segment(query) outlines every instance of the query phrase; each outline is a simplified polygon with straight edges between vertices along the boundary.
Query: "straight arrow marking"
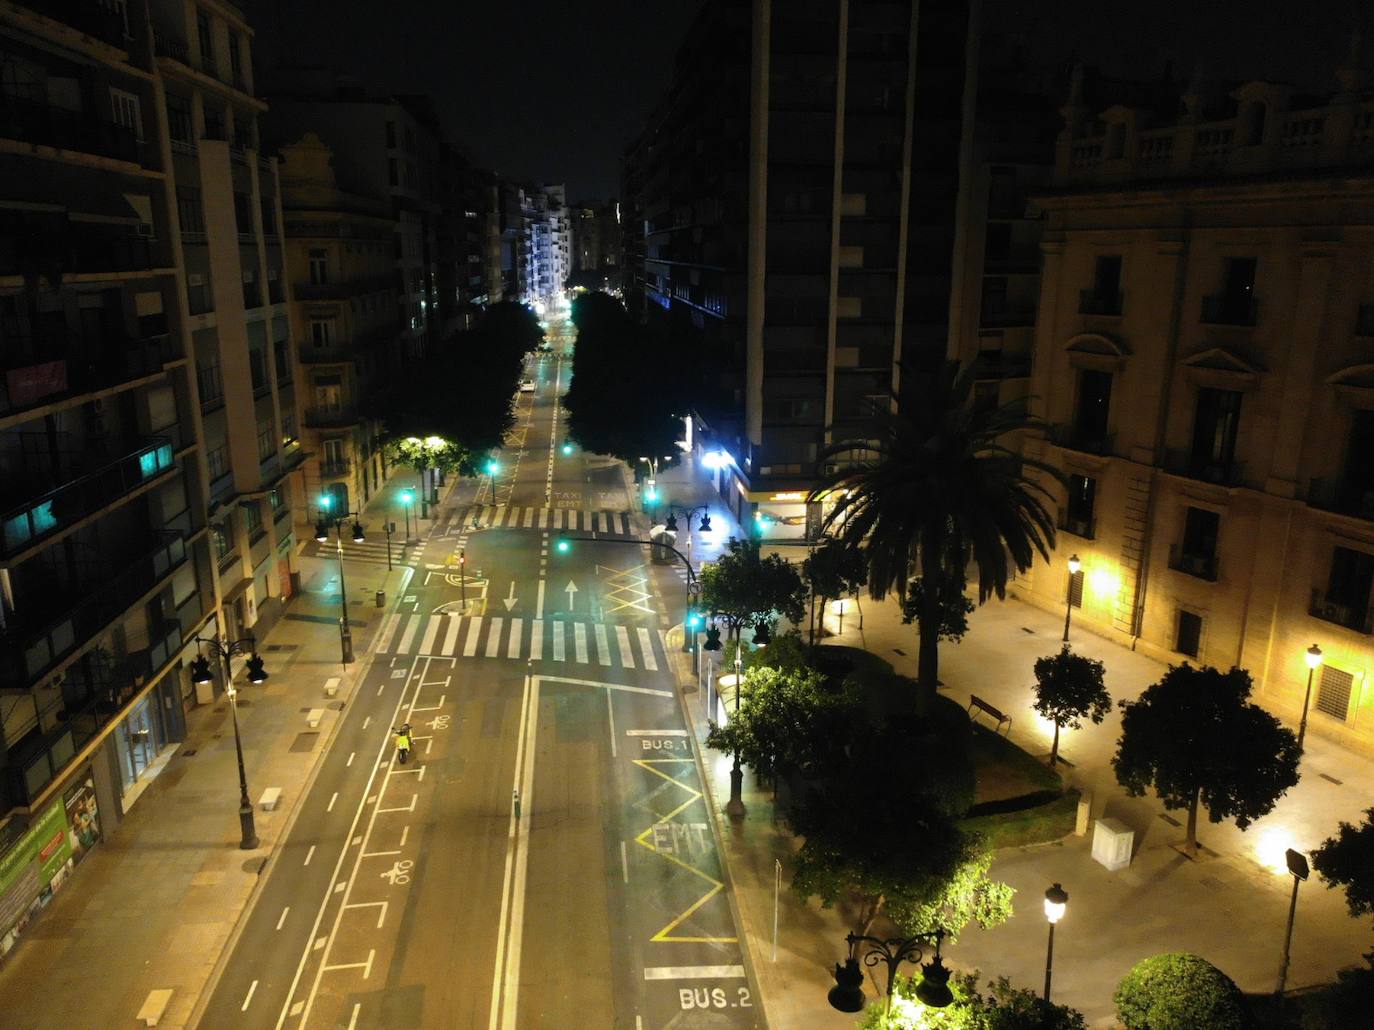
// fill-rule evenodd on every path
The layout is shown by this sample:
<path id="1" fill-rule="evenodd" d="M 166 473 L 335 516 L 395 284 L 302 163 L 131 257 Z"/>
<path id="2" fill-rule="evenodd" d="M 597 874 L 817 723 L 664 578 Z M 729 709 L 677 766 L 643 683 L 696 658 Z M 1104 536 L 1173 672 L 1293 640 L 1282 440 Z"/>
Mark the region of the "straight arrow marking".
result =
<path id="1" fill-rule="evenodd" d="M 507 598 L 501 599 L 508 613 L 518 601 L 515 596 L 515 582 L 512 580 Z"/>
<path id="2" fill-rule="evenodd" d="M 568 607 L 570 611 L 574 608 L 575 594 L 579 590 L 571 579 L 564 589 L 568 596 Z"/>

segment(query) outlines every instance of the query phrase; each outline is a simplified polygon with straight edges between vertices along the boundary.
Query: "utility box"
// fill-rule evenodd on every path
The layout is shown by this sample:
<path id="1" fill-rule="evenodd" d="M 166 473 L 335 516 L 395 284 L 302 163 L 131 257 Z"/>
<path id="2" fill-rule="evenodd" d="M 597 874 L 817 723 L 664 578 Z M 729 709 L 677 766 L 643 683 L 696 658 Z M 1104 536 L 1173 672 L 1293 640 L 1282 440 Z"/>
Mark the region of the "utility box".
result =
<path id="1" fill-rule="evenodd" d="M 1133 847 L 1134 831 L 1120 821 L 1112 818 L 1106 818 L 1097 820 L 1094 830 L 1092 849 L 1092 858 L 1111 872 L 1128 867 L 1131 861 Z"/>

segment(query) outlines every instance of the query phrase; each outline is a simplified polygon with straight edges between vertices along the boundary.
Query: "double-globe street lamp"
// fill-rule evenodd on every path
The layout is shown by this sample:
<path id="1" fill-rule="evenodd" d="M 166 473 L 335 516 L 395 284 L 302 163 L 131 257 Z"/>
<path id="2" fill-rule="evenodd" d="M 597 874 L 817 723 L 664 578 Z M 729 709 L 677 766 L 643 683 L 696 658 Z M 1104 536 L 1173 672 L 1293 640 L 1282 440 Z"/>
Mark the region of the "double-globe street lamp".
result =
<path id="1" fill-rule="evenodd" d="M 255 829 L 253 808 L 249 798 L 237 713 L 236 688 L 233 682 L 230 660 L 234 655 L 247 655 L 246 669 L 249 682 L 261 685 L 268 677 L 262 658 L 256 653 L 255 638 L 251 635 L 242 639 L 226 643 L 217 638 L 195 637 L 196 645 L 203 645 L 221 658 L 225 679 L 225 691 L 230 700 L 241 795 L 239 813 L 241 828 L 240 849 L 254 850 L 259 844 Z M 191 680 L 198 687 L 214 682 L 209 661 L 199 650 L 191 665 Z"/>
<path id="2" fill-rule="evenodd" d="M 354 511 L 332 513 L 333 497 L 327 494 L 320 497 L 315 539 L 320 543 L 327 543 L 329 538 L 329 528 L 332 523 L 336 533 L 339 570 L 341 610 L 340 626 L 341 660 L 345 666 L 354 660 L 347 608 L 342 528 L 344 523 L 352 517 L 352 541 L 361 544 L 365 539 L 359 519 L 361 513 Z"/>
<path id="3" fill-rule="evenodd" d="M 945 1008 L 953 1002 L 953 995 L 948 985 L 950 972 L 942 962 L 940 950 L 945 931 L 939 928 L 933 932 L 886 939 L 868 935 L 848 934 L 849 955 L 843 965 L 837 963 L 834 970 L 836 985 L 828 993 L 829 1004 L 840 1011 L 850 1013 L 862 1011 L 866 1001 L 863 989 L 864 974 L 855 951 L 860 942 L 869 946 L 862 963 L 870 968 L 885 962 L 887 969 L 885 1026 L 890 1017 L 896 974 L 903 961 L 922 966 L 922 980 L 915 990 L 916 998 L 931 1008 Z M 922 960 L 931 947 L 933 952 L 931 961 L 922 965 Z"/>
<path id="4" fill-rule="evenodd" d="M 1320 647 L 1315 643 L 1305 652 L 1305 658 L 1308 670 L 1306 690 L 1297 741 L 1300 752 L 1304 745 L 1315 670 L 1322 664 L 1323 656 Z"/>

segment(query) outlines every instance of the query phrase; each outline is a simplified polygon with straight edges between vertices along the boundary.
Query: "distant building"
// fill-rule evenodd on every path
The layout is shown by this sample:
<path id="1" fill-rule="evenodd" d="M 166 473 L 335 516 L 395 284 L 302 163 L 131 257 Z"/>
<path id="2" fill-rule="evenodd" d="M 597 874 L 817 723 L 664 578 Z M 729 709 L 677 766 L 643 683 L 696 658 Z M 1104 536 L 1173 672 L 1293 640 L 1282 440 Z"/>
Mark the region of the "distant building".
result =
<path id="1" fill-rule="evenodd" d="M 1261 701 L 1296 729 L 1307 685 L 1306 650 L 1316 641 L 1324 659 L 1314 678 L 1309 731 L 1374 751 L 1374 235 L 1374 93 L 1348 68 L 1334 97 L 1302 97 L 1286 86 L 1256 81 L 1215 97 L 1196 84 L 1173 98 L 1095 96 L 1079 76 L 1065 107 L 1052 180 L 1034 202 L 1044 216 L 1044 258 L 1030 395 L 1052 432 L 1027 442 L 1027 452 L 1063 470 L 1067 488 L 1058 491 L 1059 540 L 1051 564 L 1036 564 L 1017 590 L 1053 612 L 1072 605 L 1076 632 L 1092 629 L 1165 660 L 1241 666 L 1255 676 Z M 1066 570 L 1070 553 L 1083 563 L 1076 577 Z"/>
<path id="2" fill-rule="evenodd" d="M 518 292 L 521 300 L 537 306 L 552 307 L 563 297 L 567 280 L 572 268 L 570 221 L 564 185 L 535 185 L 522 186 L 519 191 L 520 216 L 523 222 L 520 249 L 521 255 Z"/>
<path id="3" fill-rule="evenodd" d="M 572 272 L 575 277 L 580 273 L 585 285 L 591 288 L 619 289 L 620 283 L 621 239 L 619 202 L 614 200 L 604 202 L 575 204 L 571 210 Z"/>
<path id="4" fill-rule="evenodd" d="M 816 532 L 822 512 L 803 498 L 827 473 L 820 454 L 901 393 L 902 369 L 939 362 L 949 347 L 956 209 L 970 128 L 966 110 L 975 77 L 966 70 L 971 12 L 966 0 L 866 4 L 709 0 L 679 51 L 668 95 L 624 157 L 622 197 L 626 300 L 632 312 L 647 318 L 677 320 L 699 329 L 708 351 L 719 356 L 722 404 L 699 412 L 693 436 L 698 458 L 712 454 L 710 474 L 723 502 L 745 522 L 758 515 L 768 535 L 802 536 Z"/>

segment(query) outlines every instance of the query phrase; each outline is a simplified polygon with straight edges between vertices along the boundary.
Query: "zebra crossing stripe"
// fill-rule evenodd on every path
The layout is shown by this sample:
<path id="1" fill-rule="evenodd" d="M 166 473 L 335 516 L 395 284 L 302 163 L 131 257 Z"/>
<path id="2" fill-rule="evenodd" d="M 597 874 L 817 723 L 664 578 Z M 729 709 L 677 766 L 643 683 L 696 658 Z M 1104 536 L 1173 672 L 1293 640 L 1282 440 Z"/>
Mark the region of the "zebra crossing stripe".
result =
<path id="1" fill-rule="evenodd" d="M 611 662 L 610 652 L 605 627 L 602 623 L 595 623 L 593 627 L 599 662 L 603 666 L 609 666 Z"/>
<path id="2" fill-rule="evenodd" d="M 538 526 L 540 529 L 544 529 L 548 528 L 549 514 L 549 509 L 539 509 Z"/>
<path id="3" fill-rule="evenodd" d="M 601 532 L 600 513 L 595 511 L 592 515 L 592 528 L 593 532 Z"/>
<path id="4" fill-rule="evenodd" d="M 524 511 L 524 516 L 521 524 L 523 528 L 532 528 L 534 516 L 534 508 L 526 508 Z"/>
<path id="5" fill-rule="evenodd" d="M 552 621 L 552 657 L 554 661 L 561 662 L 565 660 L 565 656 L 564 623 L 560 621 Z"/>
<path id="6" fill-rule="evenodd" d="M 530 652 L 529 659 L 535 661 L 539 661 L 542 657 L 543 635 L 543 621 L 538 619 L 532 620 L 531 629 Z"/>
<path id="7" fill-rule="evenodd" d="M 657 671 L 658 667 L 653 651 L 650 634 L 647 629 L 641 627 L 636 630 L 640 644 L 645 668 L 651 671 Z"/>
<path id="8" fill-rule="evenodd" d="M 503 618 L 498 616 L 491 618 L 485 655 L 489 658 L 499 657 L 499 651 Z"/>
<path id="9" fill-rule="evenodd" d="M 631 669 L 637 668 L 635 662 L 631 648 L 629 636 L 626 627 L 618 624 L 615 629 L 623 667 Z"/>
<path id="10" fill-rule="evenodd" d="M 520 656 L 520 650 L 522 631 L 522 619 L 518 617 L 511 619 L 511 626 L 507 656 L 509 659 L 518 659 Z"/>
<path id="11" fill-rule="evenodd" d="M 433 654 L 432 649 L 441 624 L 441 616 L 428 617 L 418 654 Z"/>
<path id="12" fill-rule="evenodd" d="M 456 646 L 461 624 L 461 616 L 449 615 L 447 629 L 441 653 L 446 656 L 452 656 L 455 652 Z"/>
<path id="13" fill-rule="evenodd" d="M 398 645 L 398 652 L 403 653 L 408 653 L 417 631 L 419 622 L 419 617 L 412 615 L 407 617 L 407 622 L 400 641 Z"/>
<path id="14" fill-rule="evenodd" d="M 481 616 L 471 616 L 469 620 L 469 632 L 465 641 L 463 653 L 465 657 L 475 656 L 480 634 L 482 618 Z"/>
<path id="15" fill-rule="evenodd" d="M 493 525 L 499 525 L 504 524 L 504 521 L 507 514 L 507 506 L 503 504 L 497 506 L 496 514 L 493 519 Z"/>
<path id="16" fill-rule="evenodd" d="M 587 646 L 586 629 L 585 625 L 579 622 L 574 624 L 574 636 L 576 661 L 580 663 L 586 664 L 588 660 L 587 653 Z"/>
<path id="17" fill-rule="evenodd" d="M 393 638 L 400 620 L 400 613 L 392 612 L 387 618 L 378 642 L 378 651 L 384 653 L 389 649 Z"/>

